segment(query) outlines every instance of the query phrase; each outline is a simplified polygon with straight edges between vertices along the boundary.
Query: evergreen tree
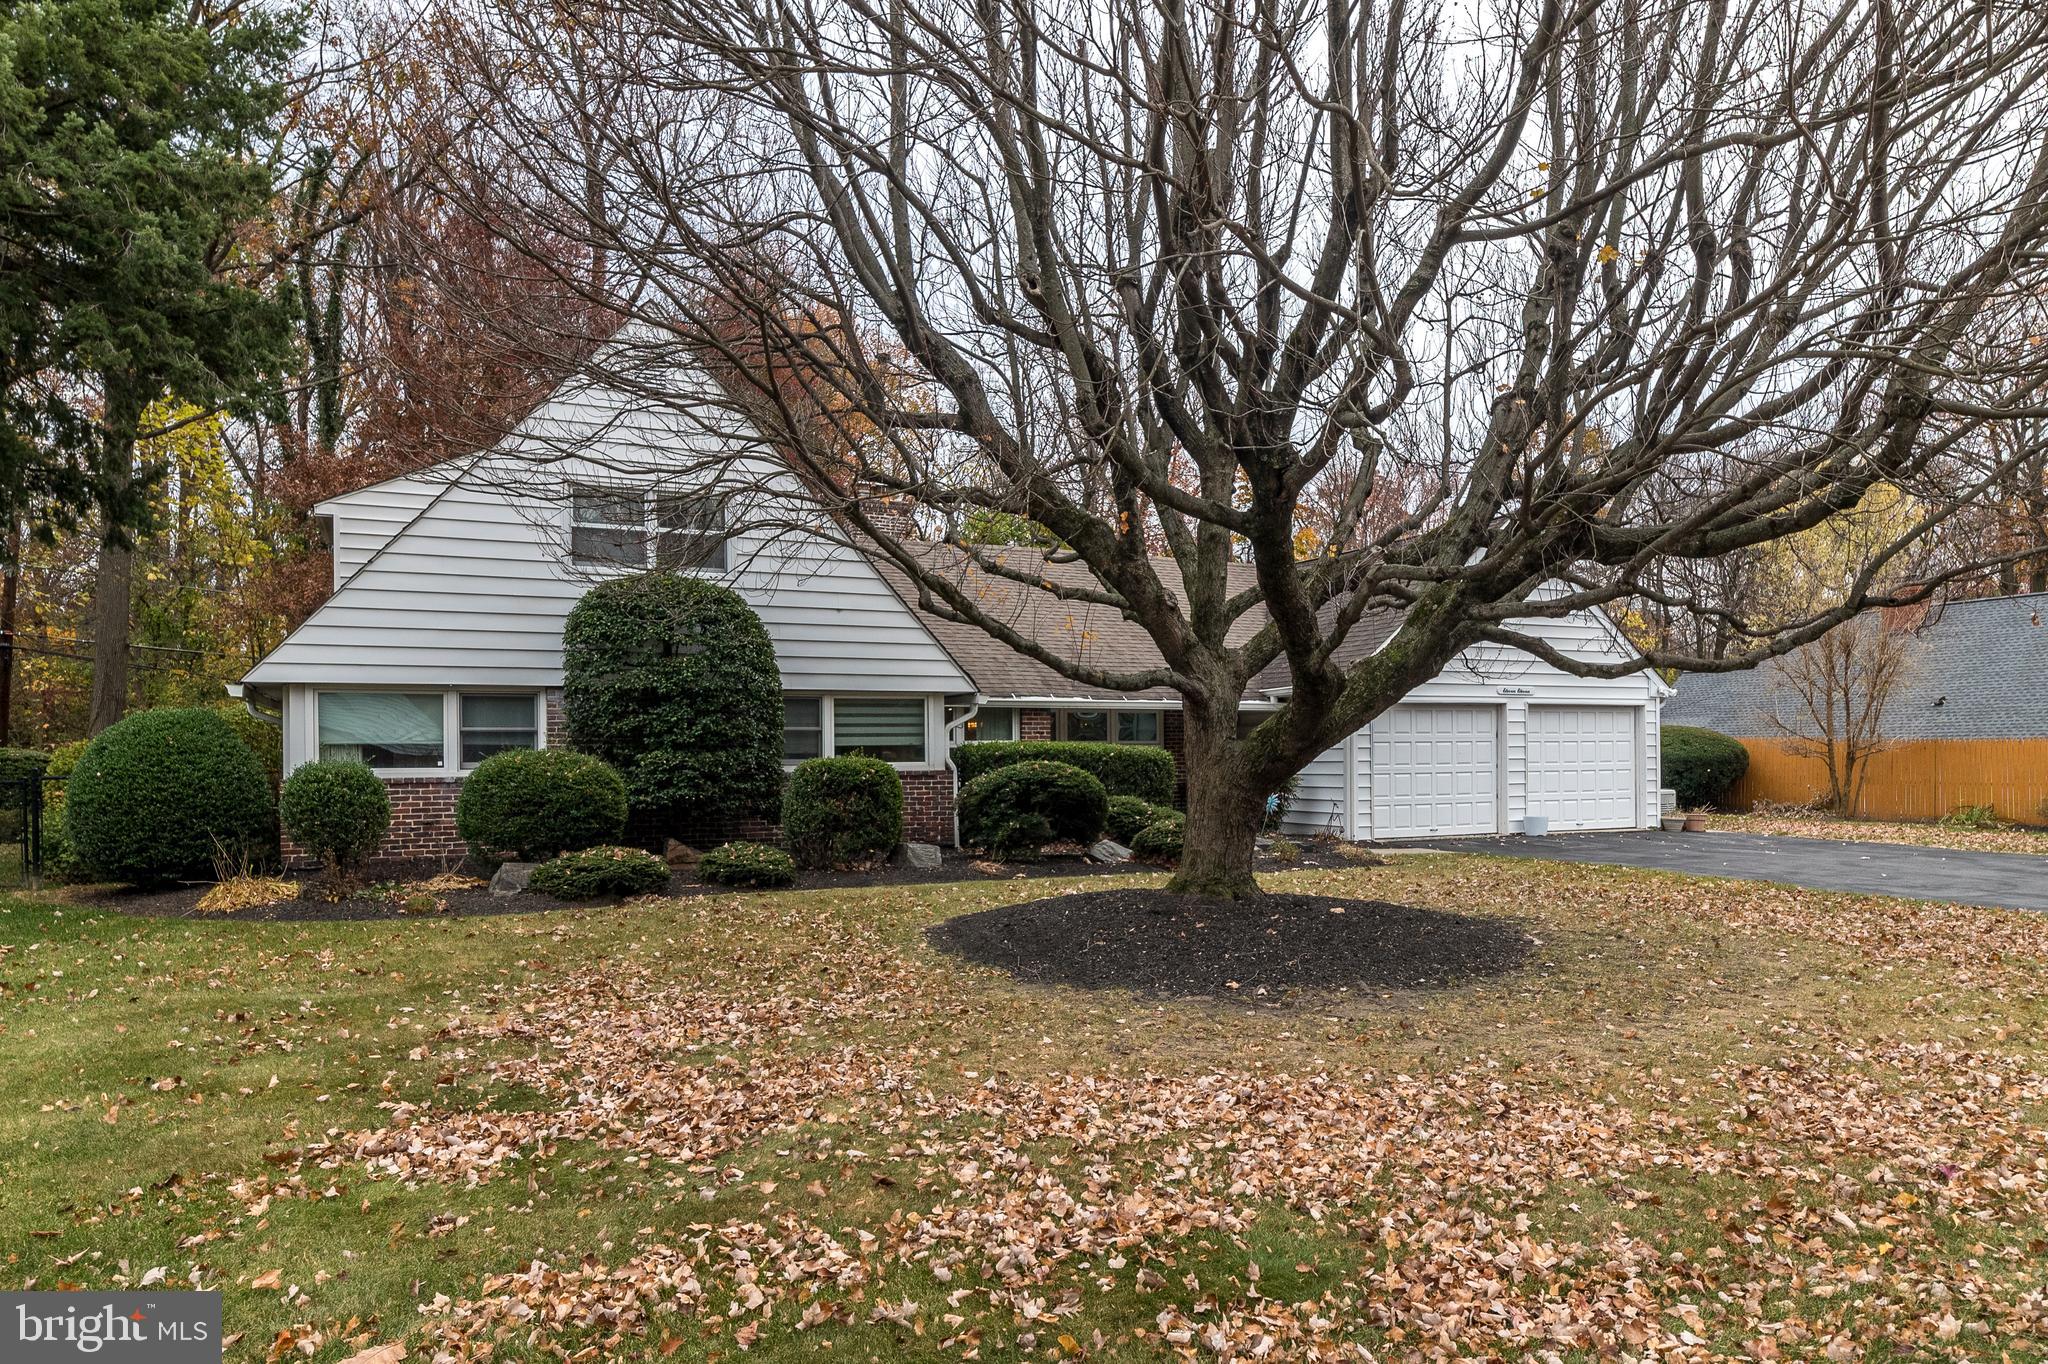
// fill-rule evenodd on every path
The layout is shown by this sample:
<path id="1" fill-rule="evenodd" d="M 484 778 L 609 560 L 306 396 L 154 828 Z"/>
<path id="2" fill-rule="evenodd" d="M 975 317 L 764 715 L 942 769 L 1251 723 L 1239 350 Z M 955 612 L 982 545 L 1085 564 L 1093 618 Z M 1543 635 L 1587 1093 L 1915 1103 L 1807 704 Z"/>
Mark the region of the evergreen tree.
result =
<path id="1" fill-rule="evenodd" d="M 257 12 L 211 21 L 170 0 L 44 0 L 10 6 L 0 16 L 0 326 L 6 347 L 4 407 L 0 407 L 0 512 L 22 510 L 46 527 L 96 511 L 104 540 L 95 585 L 93 730 L 105 728 L 125 708 L 133 535 L 146 524 L 152 469 L 135 463 L 145 412 L 166 393 L 207 410 L 246 408 L 281 374 L 288 354 L 288 312 L 283 302 L 237 279 L 236 233 L 269 202 L 276 174 L 275 127 L 285 96 L 281 77 L 298 41 L 296 20 Z"/>

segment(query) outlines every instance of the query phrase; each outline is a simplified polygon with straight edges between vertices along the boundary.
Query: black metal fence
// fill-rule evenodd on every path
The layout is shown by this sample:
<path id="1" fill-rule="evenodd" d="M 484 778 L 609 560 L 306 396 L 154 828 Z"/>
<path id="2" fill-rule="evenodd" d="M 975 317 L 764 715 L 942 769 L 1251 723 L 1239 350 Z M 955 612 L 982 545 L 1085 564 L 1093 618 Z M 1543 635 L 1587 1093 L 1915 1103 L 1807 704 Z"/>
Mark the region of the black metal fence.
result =
<path id="1" fill-rule="evenodd" d="M 53 784 L 61 787 L 65 777 L 39 776 L 0 784 L 0 840 L 0 847 L 12 846 L 14 856 L 0 861 L 0 886 L 36 888 L 40 886 L 45 868 L 47 808 L 49 803 L 49 789 Z"/>

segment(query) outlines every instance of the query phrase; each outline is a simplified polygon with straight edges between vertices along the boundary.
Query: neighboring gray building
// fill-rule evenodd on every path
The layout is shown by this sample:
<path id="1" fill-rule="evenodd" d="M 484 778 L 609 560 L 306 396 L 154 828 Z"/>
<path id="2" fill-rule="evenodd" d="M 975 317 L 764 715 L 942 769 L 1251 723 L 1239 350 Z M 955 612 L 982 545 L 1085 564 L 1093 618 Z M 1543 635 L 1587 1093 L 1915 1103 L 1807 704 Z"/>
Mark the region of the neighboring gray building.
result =
<path id="1" fill-rule="evenodd" d="M 1884 723 L 1888 739 L 1899 740 L 2048 738 L 2048 593 L 1956 600 L 1931 607 L 1913 631 L 1912 660 L 1885 708 Z M 1663 711 L 1666 724 L 1704 727 L 1743 739 L 1781 736 L 1785 730 L 1771 716 L 1792 720 L 1794 703 L 1778 680 L 1773 664 L 1738 672 L 1683 674 Z"/>

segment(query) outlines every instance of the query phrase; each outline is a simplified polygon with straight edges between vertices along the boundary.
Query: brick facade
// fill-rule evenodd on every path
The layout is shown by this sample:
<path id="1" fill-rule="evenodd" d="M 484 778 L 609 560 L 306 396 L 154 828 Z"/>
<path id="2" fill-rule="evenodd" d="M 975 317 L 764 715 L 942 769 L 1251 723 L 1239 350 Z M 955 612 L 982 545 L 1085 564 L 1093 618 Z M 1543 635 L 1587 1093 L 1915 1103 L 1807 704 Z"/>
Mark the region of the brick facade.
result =
<path id="1" fill-rule="evenodd" d="M 1054 716 L 1052 711 L 1040 709 L 1025 709 L 1018 712 L 1018 739 L 1024 741 L 1048 741 L 1054 738 Z"/>

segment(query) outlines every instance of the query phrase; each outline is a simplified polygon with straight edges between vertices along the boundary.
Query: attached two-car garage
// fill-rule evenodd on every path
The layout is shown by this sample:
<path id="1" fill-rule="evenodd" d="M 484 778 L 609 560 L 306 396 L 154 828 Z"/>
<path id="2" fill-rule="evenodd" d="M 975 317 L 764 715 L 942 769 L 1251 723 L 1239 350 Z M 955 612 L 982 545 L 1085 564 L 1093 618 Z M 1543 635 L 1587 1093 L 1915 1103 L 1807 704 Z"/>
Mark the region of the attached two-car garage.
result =
<path id="1" fill-rule="evenodd" d="M 1354 783 L 1363 788 L 1359 814 L 1369 813 L 1369 837 L 1377 841 L 1493 834 L 1519 828 L 1528 814 L 1545 815 L 1554 831 L 1642 828 L 1647 787 L 1643 772 L 1644 705 L 1407 703 L 1392 708 L 1367 728 L 1353 761 Z"/>
<path id="2" fill-rule="evenodd" d="M 1289 829 L 1382 842 L 1523 832 L 1528 817 L 1543 816 L 1555 832 L 1652 828 L 1657 819 L 1659 709 L 1670 688 L 1651 673 L 1604 679 L 1573 676 L 1525 655 L 1512 654 L 1472 668 L 1450 668 L 1303 770 L 1287 819 Z M 1517 624 L 1548 636 L 1560 651 L 1602 659 L 1620 656 L 1624 647 L 1603 622 L 1576 617 Z"/>

